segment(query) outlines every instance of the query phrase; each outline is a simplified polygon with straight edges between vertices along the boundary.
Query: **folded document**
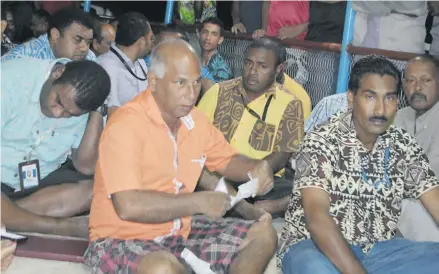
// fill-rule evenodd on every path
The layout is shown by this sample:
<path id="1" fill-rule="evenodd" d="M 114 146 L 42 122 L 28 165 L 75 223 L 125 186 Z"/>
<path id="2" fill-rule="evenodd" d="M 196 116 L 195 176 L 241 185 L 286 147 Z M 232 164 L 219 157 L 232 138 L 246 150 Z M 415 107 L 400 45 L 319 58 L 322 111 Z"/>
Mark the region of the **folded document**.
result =
<path id="1" fill-rule="evenodd" d="M 231 200 L 231 206 L 233 207 L 237 203 L 242 200 L 247 198 L 256 196 L 258 181 L 257 177 L 256 179 L 252 179 L 246 183 L 242 184 L 238 187 L 238 192 L 236 196 L 230 196 Z M 225 181 L 223 176 L 219 181 L 215 190 L 216 191 L 222 192 L 227 194 L 228 192 Z"/>

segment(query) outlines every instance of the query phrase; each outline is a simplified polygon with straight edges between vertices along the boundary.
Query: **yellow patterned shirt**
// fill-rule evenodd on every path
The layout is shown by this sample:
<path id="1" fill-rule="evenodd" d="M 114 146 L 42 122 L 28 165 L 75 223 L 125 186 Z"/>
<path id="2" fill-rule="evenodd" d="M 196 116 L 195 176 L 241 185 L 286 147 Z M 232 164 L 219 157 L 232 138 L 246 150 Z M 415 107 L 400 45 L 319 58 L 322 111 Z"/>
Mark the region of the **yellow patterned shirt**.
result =
<path id="1" fill-rule="evenodd" d="M 243 87 L 242 82 L 242 77 L 238 78 L 216 84 L 209 90 L 208 90 L 199 103 L 198 108 L 205 113 L 214 126 L 220 130 L 228 141 L 242 154 L 253 159 L 262 159 L 274 152 L 296 152 L 301 141 L 304 135 L 304 126 L 302 104 L 296 97 L 280 85 L 276 83 L 264 94 L 247 104 L 248 100 L 246 92 Z"/>

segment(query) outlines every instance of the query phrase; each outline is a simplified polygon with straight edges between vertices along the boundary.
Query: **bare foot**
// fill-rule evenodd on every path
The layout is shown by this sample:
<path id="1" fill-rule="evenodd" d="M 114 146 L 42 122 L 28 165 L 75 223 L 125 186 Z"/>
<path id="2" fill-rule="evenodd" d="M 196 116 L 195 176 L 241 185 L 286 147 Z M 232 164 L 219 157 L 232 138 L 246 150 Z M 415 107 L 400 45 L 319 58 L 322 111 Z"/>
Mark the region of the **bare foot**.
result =
<path id="1" fill-rule="evenodd" d="M 271 223 L 272 221 L 272 215 L 270 213 L 266 212 L 259 218 L 259 220 L 257 221 L 262 222 L 267 222 Z"/>
<path id="2" fill-rule="evenodd" d="M 1 240 L 1 271 L 5 271 L 10 265 L 12 263 L 13 255 L 16 249 L 16 243 L 8 240 Z"/>

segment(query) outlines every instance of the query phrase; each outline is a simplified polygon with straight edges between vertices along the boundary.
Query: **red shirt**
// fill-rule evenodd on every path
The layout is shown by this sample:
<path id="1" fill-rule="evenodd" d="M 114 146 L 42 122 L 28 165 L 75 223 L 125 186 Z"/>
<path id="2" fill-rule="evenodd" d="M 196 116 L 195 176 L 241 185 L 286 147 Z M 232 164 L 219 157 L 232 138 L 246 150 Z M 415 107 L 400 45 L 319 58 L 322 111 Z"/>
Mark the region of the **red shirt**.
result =
<path id="1" fill-rule="evenodd" d="M 309 14 L 309 1 L 271 1 L 269 12 L 269 22 L 267 30 L 267 36 L 277 36 L 279 31 L 282 27 L 291 26 L 295 26 L 304 23 L 308 22 Z M 296 37 L 297 40 L 304 40 L 307 32 L 303 32 Z"/>
<path id="2" fill-rule="evenodd" d="M 74 1 L 42 1 L 41 7 L 45 10 L 51 15 L 52 15 L 61 9 L 74 6 Z"/>

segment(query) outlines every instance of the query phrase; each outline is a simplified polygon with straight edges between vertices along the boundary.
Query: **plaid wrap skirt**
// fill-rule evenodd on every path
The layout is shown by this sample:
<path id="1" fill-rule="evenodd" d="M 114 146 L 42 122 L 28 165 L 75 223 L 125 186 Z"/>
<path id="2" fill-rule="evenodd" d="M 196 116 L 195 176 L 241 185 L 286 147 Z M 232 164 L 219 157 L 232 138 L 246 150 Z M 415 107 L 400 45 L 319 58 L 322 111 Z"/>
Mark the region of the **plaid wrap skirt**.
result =
<path id="1" fill-rule="evenodd" d="M 185 248 L 189 249 L 192 253 L 200 259 L 210 264 L 210 267 L 213 272 L 220 274 L 228 273 L 228 269 L 232 262 L 239 252 L 239 248 L 243 239 L 245 238 L 254 221 L 230 218 L 213 221 L 204 216 L 193 216 L 190 234 L 186 240 L 180 236 L 171 236 L 163 238 L 159 240 L 123 240 L 107 238 L 90 242 L 89 246 L 84 256 L 85 264 L 92 268 L 92 273 L 97 273 L 101 274 L 113 273 L 117 274 L 122 273 L 126 274 L 136 273 L 138 265 L 144 256 L 151 252 L 160 251 L 168 251 L 178 258 L 182 263 L 190 269 L 183 259 L 180 257 L 181 253 Z"/>

